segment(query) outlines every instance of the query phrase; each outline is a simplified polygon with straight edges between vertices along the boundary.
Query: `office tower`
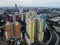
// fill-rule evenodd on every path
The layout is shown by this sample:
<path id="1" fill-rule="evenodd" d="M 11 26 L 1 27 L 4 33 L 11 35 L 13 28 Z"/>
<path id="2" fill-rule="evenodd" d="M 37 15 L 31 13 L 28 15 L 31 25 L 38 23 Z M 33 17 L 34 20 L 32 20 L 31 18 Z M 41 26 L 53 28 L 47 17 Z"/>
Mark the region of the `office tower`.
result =
<path id="1" fill-rule="evenodd" d="M 17 9 L 17 4 L 15 4 L 15 8 Z"/>
<path id="2" fill-rule="evenodd" d="M 23 7 L 20 6 L 18 7 L 20 15 L 22 12 L 23 14 Z"/>

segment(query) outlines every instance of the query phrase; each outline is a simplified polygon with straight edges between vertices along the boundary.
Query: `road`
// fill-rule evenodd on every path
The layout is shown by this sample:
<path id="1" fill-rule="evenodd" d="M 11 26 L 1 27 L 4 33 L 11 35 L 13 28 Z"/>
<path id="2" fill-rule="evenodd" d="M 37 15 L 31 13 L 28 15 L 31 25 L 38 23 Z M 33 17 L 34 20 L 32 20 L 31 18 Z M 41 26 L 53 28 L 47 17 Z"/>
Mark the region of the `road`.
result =
<path id="1" fill-rule="evenodd" d="M 52 36 L 52 38 L 49 43 L 48 45 L 55 45 L 57 40 L 57 37 L 53 29 L 51 29 L 48 25 L 48 30 L 49 30 Z"/>

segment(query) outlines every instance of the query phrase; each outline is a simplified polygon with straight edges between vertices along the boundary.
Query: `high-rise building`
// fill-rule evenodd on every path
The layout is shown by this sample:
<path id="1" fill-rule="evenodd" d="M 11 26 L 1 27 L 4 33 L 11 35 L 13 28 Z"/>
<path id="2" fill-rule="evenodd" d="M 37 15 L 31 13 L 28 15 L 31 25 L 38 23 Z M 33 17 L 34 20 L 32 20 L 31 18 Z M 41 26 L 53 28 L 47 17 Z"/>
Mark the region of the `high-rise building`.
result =
<path id="1" fill-rule="evenodd" d="M 13 36 L 12 35 L 11 28 L 11 24 L 12 23 L 8 22 L 6 24 L 6 31 L 5 32 L 6 40 L 10 40 Z"/>
<path id="2" fill-rule="evenodd" d="M 15 8 L 17 9 L 17 4 L 15 4 Z"/>
<path id="3" fill-rule="evenodd" d="M 18 9 L 19 9 L 19 13 L 23 13 L 23 7 L 19 6 Z"/>
<path id="4" fill-rule="evenodd" d="M 26 36 L 26 40 L 28 45 L 32 44 L 32 43 L 34 43 L 35 35 L 36 33 L 35 32 L 36 32 L 36 19 L 30 19 L 26 22 L 27 25 L 26 25 L 26 32 L 27 32 L 28 36 L 27 35 L 25 35 Z M 29 37 L 28 36 L 29 36 Z"/>
<path id="5" fill-rule="evenodd" d="M 46 19 L 46 15 L 45 17 L 42 13 L 41 15 L 35 15 L 37 16 L 33 15 L 35 16 L 29 16 L 31 17 L 26 20 L 26 32 L 27 34 L 25 36 L 27 44 L 29 45 L 35 42 L 36 39 L 38 42 L 42 42 L 43 40 L 45 27 Z M 28 35 L 28 36 L 27 37 L 27 35 Z"/>
<path id="6" fill-rule="evenodd" d="M 31 17 L 32 16 L 36 16 L 37 14 L 37 12 L 33 11 L 28 11 L 30 12 L 26 12 L 26 16 L 25 21 Z"/>
<path id="7" fill-rule="evenodd" d="M 15 22 L 9 23 L 11 22 L 6 22 L 6 30 L 5 31 L 6 41 L 10 40 L 14 40 L 14 41 L 18 39 L 20 40 L 21 38 L 21 24 L 20 26 L 19 22 Z"/>

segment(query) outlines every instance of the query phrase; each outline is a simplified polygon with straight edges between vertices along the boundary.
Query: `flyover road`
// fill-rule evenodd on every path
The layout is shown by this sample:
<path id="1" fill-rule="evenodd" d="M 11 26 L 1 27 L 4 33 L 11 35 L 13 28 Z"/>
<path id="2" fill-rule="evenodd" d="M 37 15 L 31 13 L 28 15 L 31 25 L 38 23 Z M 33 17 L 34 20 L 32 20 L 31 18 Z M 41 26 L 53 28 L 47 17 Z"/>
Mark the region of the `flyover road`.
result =
<path id="1" fill-rule="evenodd" d="M 49 26 L 47 26 L 47 28 L 50 32 L 52 36 L 52 37 L 48 45 L 56 45 L 57 40 L 57 36 L 55 31 Z"/>

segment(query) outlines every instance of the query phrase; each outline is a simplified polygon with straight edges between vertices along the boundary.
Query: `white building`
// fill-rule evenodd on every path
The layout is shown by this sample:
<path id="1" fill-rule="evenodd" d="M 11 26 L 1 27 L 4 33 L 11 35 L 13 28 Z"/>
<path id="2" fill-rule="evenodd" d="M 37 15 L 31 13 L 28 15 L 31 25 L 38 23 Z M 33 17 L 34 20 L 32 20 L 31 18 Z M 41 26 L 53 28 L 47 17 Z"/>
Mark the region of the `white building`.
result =
<path id="1" fill-rule="evenodd" d="M 19 6 L 18 9 L 19 7 L 19 13 L 22 13 L 23 11 L 23 7 Z"/>

